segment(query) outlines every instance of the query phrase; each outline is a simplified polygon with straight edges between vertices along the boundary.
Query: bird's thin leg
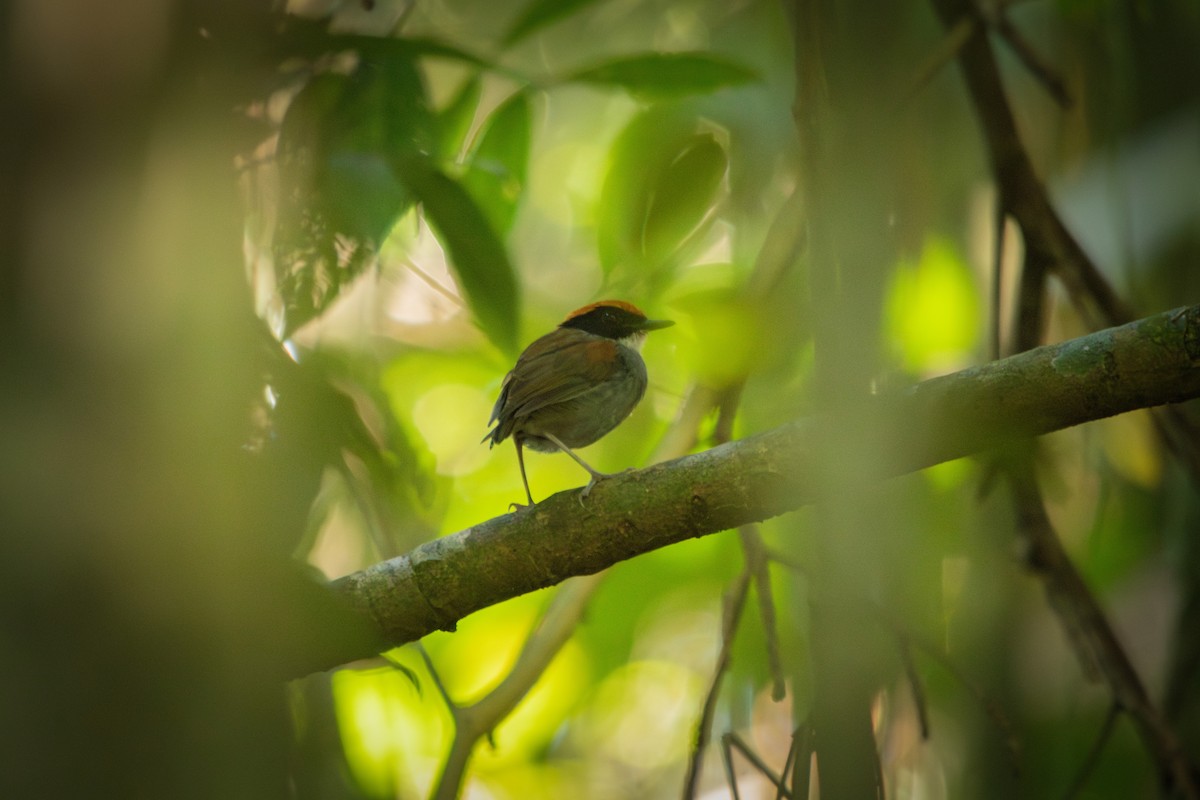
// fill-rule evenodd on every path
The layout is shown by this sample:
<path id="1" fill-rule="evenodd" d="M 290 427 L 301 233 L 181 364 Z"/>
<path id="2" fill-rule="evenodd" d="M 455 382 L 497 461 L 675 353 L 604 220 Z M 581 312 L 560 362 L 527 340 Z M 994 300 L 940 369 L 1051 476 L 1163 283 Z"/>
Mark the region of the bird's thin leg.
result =
<path id="1" fill-rule="evenodd" d="M 591 479 L 580 495 L 580 502 L 589 495 L 591 490 L 599 481 L 613 477 L 618 473 L 604 473 L 593 468 L 588 464 L 570 448 L 553 435 L 547 432 L 543 432 L 538 435 L 548 440 L 573 459 L 590 474 Z"/>
<path id="2" fill-rule="evenodd" d="M 518 503 L 514 503 L 510 504 L 510 508 L 517 510 L 526 507 L 531 507 L 535 504 L 530 490 L 526 473 L 523 457 L 523 450 L 522 441 L 519 436 L 514 436 L 513 439 L 516 449 L 520 471 L 527 496 L 529 502 L 527 506 L 523 506 Z"/>
<path id="3" fill-rule="evenodd" d="M 593 480 L 601 480 L 612 476 L 611 474 L 601 472 L 593 468 L 588 464 L 570 448 L 553 435 L 547 432 L 543 432 L 538 435 L 548 440 L 573 459 L 591 475 Z"/>

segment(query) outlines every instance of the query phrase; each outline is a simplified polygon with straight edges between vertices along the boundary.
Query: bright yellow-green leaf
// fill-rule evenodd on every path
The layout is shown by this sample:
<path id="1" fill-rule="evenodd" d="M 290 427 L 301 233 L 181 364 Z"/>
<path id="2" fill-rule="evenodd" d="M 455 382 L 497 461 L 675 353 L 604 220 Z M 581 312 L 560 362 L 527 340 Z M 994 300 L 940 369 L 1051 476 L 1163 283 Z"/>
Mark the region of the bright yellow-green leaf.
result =
<path id="1" fill-rule="evenodd" d="M 680 332 L 676 337 L 679 342 L 679 354 L 685 364 L 706 385 L 720 387 L 743 378 L 754 372 L 764 361 L 763 316 L 755 311 L 752 304 L 728 291 L 718 290 L 698 293 L 678 300 L 672 304 L 682 310 Z"/>
<path id="2" fill-rule="evenodd" d="M 439 474 L 454 476 L 466 475 L 482 467 L 489 457 L 487 447 L 480 442 L 482 430 L 490 414 L 492 402 L 479 388 L 460 383 L 447 383 L 435 387 L 418 398 L 413 408 L 413 422 L 437 460 L 437 470 Z"/>
<path id="3" fill-rule="evenodd" d="M 700 52 L 681 52 L 677 53 L 649 53 L 614 59 L 575 73 L 568 80 L 605 86 L 619 86 L 642 99 L 651 100 L 691 94 L 702 94 L 759 80 L 759 76 L 754 70 L 715 54 Z"/>
<path id="4" fill-rule="evenodd" d="M 461 622 L 454 634 L 434 634 L 424 640 L 445 686 L 457 703 L 474 703 L 498 684 L 514 664 L 524 642 L 536 623 L 545 600 L 545 593 L 536 593 L 516 598 L 480 611 Z"/>
<path id="5" fill-rule="evenodd" d="M 925 469 L 922 473 L 931 485 L 935 488 L 942 491 L 949 491 L 961 487 L 972 471 L 970 459 L 962 458 L 941 463 Z"/>
<path id="6" fill-rule="evenodd" d="M 450 732 L 438 710 L 440 699 L 430 692 L 419 695 L 409 679 L 398 670 L 384 668 L 371 670 L 341 670 L 332 675 L 332 689 L 339 729 L 348 766 L 356 781 L 365 791 L 374 796 L 412 796 L 426 789 L 411 782 L 414 775 L 432 773 L 448 745 Z"/>
<path id="7" fill-rule="evenodd" d="M 887 299 L 887 331 L 906 368 L 916 373 L 945 372 L 958 368 L 968 360 L 979 336 L 980 307 L 979 296 L 970 271 L 962 256 L 945 240 L 935 237 L 928 240 L 918 262 L 901 264 L 897 270 Z"/>
<path id="8" fill-rule="evenodd" d="M 578 225 L 585 226 L 594 224 L 597 195 L 607 169 L 607 151 L 596 143 L 588 141 L 572 141 L 546 148 L 536 155 L 530 170 L 529 202 L 536 206 L 539 214 L 556 223 L 565 226 Z"/>

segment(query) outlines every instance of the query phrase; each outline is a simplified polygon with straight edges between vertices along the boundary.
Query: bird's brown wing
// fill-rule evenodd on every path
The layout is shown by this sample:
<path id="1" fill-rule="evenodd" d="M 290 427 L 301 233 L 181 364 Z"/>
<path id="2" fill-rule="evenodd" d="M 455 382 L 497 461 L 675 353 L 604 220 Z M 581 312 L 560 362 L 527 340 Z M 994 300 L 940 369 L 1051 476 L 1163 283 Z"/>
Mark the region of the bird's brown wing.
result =
<path id="1" fill-rule="evenodd" d="M 560 329 L 535 341 L 521 354 L 515 367 L 506 377 L 492 415 L 492 421 L 500 421 L 503 428 L 505 421 L 529 415 L 543 408 L 575 399 L 594 389 L 612 376 L 618 356 L 618 344 L 614 341 L 571 329 Z"/>

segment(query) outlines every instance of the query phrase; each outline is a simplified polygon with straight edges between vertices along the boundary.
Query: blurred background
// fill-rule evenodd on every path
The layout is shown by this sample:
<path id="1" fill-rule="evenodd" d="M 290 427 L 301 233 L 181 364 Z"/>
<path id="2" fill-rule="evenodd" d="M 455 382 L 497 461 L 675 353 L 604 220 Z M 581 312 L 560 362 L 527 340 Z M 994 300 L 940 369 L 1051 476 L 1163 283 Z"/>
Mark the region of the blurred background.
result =
<path id="1" fill-rule="evenodd" d="M 843 761 L 892 798 L 1158 797 L 1164 763 L 1114 698 L 1030 564 L 1020 511 L 990 458 L 952 462 L 877 486 L 855 477 L 894 442 L 826 440 L 813 458 L 827 467 L 813 509 L 657 551 L 592 577 L 502 603 L 380 659 L 313 674 L 374 641 L 320 584 L 505 512 L 524 495 L 512 448 L 480 444 L 501 380 L 521 349 L 580 305 L 613 296 L 678 323 L 645 343 L 651 389 L 630 420 L 582 455 L 605 472 L 664 460 L 1019 350 L 1105 327 L 1068 284 L 1030 281 L 1029 222 L 1011 213 L 957 56 L 975 26 L 986 26 L 1022 144 L 1055 212 L 1134 317 L 1200 301 L 1200 8 L 1191 2 L 995 2 L 947 27 L 929 2 L 645 0 L 172 2 L 16 0 L 0 9 L 0 248 L 0 709 L 4 796 L 414 798 L 707 797 L 777 797 L 776 774 L 802 797 L 812 763 L 838 792 Z M 1039 485 L 1047 520 L 1099 603 L 1185 761 L 1200 764 L 1200 513 L 1185 416 L 1169 429 L 1144 411 L 1047 436 L 1021 467 Z M 527 456 L 534 498 L 583 485 L 587 476 L 565 455 Z"/>

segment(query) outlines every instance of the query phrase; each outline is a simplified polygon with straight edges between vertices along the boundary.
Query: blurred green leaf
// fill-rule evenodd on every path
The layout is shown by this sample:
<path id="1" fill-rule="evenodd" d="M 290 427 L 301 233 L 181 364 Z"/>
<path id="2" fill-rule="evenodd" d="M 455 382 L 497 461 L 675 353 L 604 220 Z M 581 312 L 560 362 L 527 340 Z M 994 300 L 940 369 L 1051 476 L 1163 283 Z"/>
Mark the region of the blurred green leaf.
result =
<path id="1" fill-rule="evenodd" d="M 480 134 L 469 162 L 469 168 L 463 180 L 466 186 L 490 220 L 495 230 L 503 235 L 510 229 L 526 178 L 531 138 L 531 110 L 527 92 L 518 92 L 501 105 L 493 114 Z"/>
<path id="2" fill-rule="evenodd" d="M 614 143 L 609 170 L 599 199 L 598 248 L 603 269 L 610 275 L 619 266 L 642 270 L 661 267 L 705 218 L 724 174 L 727 160 L 723 149 L 710 133 L 696 131 L 700 121 L 692 114 L 673 107 L 653 107 L 632 120 Z"/>
<path id="3" fill-rule="evenodd" d="M 400 179 L 422 204 L 428 221 L 446 249 L 452 266 L 468 301 L 486 335 L 507 354 L 515 354 L 519 319 L 519 296 L 515 271 L 502 242 L 483 211 L 464 187 L 441 171 L 425 157 L 415 156 L 394 161 L 394 166 Z"/>
<path id="4" fill-rule="evenodd" d="M 289 332 L 323 312 L 346 285 L 359 275 L 397 219 L 411 204 L 412 198 L 390 169 L 389 160 L 435 149 L 437 125 L 427 103 L 424 85 L 413 60 L 400 51 L 388 50 L 365 55 L 351 75 L 327 73 L 314 77 L 294 98 L 281 125 L 277 152 L 282 186 L 280 213 L 273 245 L 278 284 L 288 313 Z"/>
<path id="5" fill-rule="evenodd" d="M 534 0 L 516 20 L 502 41 L 504 46 L 509 46 L 526 37 L 537 30 L 596 2 L 596 0 Z"/>
<path id="6" fill-rule="evenodd" d="M 648 260 L 656 262 L 664 258 L 684 241 L 702 222 L 713 204 L 727 167 L 727 158 L 723 148 L 710 133 L 697 133 L 685 144 L 676 158 L 663 169 L 656 182 L 648 206 L 643 234 L 643 251 Z"/>
<path id="7" fill-rule="evenodd" d="M 413 434 L 393 415 L 386 412 L 388 402 L 373 363 L 356 361 L 344 353 L 327 350 L 309 350 L 299 362 L 292 360 L 271 336 L 264 351 L 263 371 L 277 400 L 271 409 L 269 435 L 265 437 L 261 455 L 267 462 L 266 473 L 276 479 L 293 477 L 279 488 L 282 501 L 293 502 L 316 493 L 315 486 L 330 465 L 342 475 L 346 491 L 339 494 L 322 491 L 315 506 L 308 514 L 309 529 L 297 552 L 308 553 L 330 514 L 343 498 L 355 503 L 379 553 L 385 557 L 403 552 L 435 534 L 441 513 L 441 491 L 434 461 L 423 440 Z M 283 531 L 299 531 L 304 525 L 281 525 Z M 297 490 L 296 480 L 307 480 L 306 492 Z"/>
<path id="8" fill-rule="evenodd" d="M 477 109 L 482 92 L 482 77 L 477 73 L 466 81 L 443 111 L 437 116 L 439 152 L 449 159 L 455 159 L 463 149 L 463 145 Z"/>
<path id="9" fill-rule="evenodd" d="M 366 58 L 399 58 L 411 61 L 424 57 L 437 57 L 460 62 L 480 68 L 496 69 L 495 63 L 463 49 L 436 39 L 424 37 L 383 37 L 360 35 L 334 35 L 322 39 L 320 53 L 343 51 L 356 51 Z"/>
<path id="10" fill-rule="evenodd" d="M 759 79 L 758 74 L 748 68 L 714 55 L 696 52 L 680 53 L 654 53 L 618 59 L 572 74 L 567 80 L 578 82 L 618 86 L 643 99 L 651 100 L 683 95 L 712 92 L 724 87 L 744 84 Z"/>
<path id="11" fill-rule="evenodd" d="M 966 259 L 953 244 L 942 237 L 932 236 L 925 242 L 918 260 L 899 264 L 893 275 L 885 307 L 887 328 L 893 349 L 897 351 L 905 367 L 915 373 L 958 367 L 970 362 L 980 331 L 980 304 L 971 269 Z"/>
<path id="12" fill-rule="evenodd" d="M 669 149 L 672 142 L 691 134 L 695 120 L 685 118 L 669 109 L 651 108 L 631 121 L 613 143 L 609 169 L 599 198 L 598 247 L 601 263 L 606 273 L 610 273 L 622 262 L 635 258 L 640 261 L 641 239 L 649 197 L 649 176 L 663 151 Z"/>

